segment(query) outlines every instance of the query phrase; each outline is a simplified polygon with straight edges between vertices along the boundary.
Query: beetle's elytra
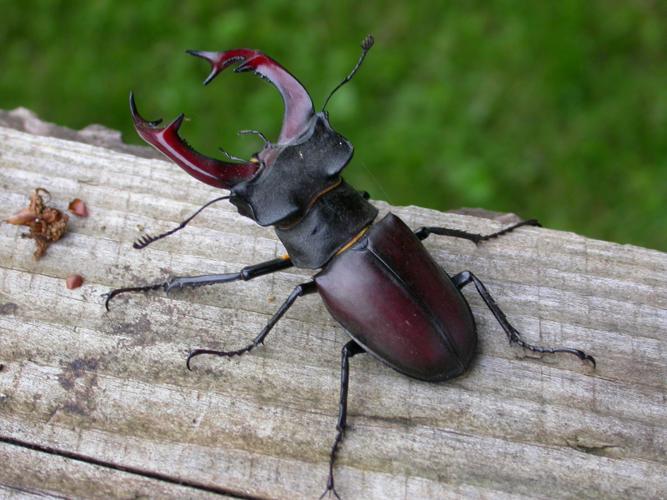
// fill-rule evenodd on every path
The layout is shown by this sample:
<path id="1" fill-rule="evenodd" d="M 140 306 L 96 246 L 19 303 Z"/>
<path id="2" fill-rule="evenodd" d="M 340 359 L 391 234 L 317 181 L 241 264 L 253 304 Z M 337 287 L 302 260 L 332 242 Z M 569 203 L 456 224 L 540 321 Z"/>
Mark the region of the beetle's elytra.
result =
<path id="1" fill-rule="evenodd" d="M 159 127 L 160 121 L 146 121 L 140 116 L 132 94 L 129 103 L 136 130 L 142 138 L 197 179 L 212 186 L 229 190 L 231 194 L 213 199 L 175 229 L 156 237 L 145 237 L 133 245 L 139 249 L 182 228 L 203 209 L 218 200 L 229 199 L 242 214 L 262 225 L 272 225 L 287 251 L 286 256 L 246 267 L 239 272 L 174 278 L 159 284 L 113 289 L 107 296 L 106 304 L 120 293 L 210 285 L 251 279 L 294 266 L 320 270 L 312 280 L 296 287 L 251 344 L 235 351 L 193 350 L 186 361 L 189 369 L 192 358 L 206 353 L 226 357 L 245 354 L 263 342 L 274 325 L 301 295 L 319 293 L 330 313 L 347 331 L 352 339 L 342 348 L 340 400 L 336 436 L 330 452 L 328 480 L 324 494 L 335 492 L 333 471 L 337 450 L 345 432 L 350 357 L 364 352 L 411 378 L 440 383 L 465 372 L 475 353 L 477 334 L 472 313 L 460 289 L 471 282 L 512 342 L 537 353 L 570 353 L 595 366 L 595 359 L 578 349 L 541 347 L 526 343 L 507 319 L 478 277 L 466 270 L 450 277 L 432 258 L 420 241 L 432 234 L 465 238 L 477 244 L 525 225 L 540 225 L 534 220 L 527 220 L 486 236 L 440 227 L 423 227 L 413 232 L 393 213 L 376 222 L 378 211 L 368 200 L 368 196 L 346 183 L 340 175 L 353 156 L 352 143 L 331 127 L 326 111 L 315 112 L 311 98 L 299 81 L 273 59 L 256 50 L 236 49 L 222 52 L 187 51 L 210 62 L 211 72 L 204 83 L 208 84 L 227 67 L 237 64 L 235 72 L 251 71 L 274 84 L 283 97 L 286 112 L 277 142 L 271 143 L 258 131 L 245 131 L 261 136 L 266 146 L 247 161 L 223 161 L 198 154 L 178 134 L 183 114 L 165 127 Z M 369 35 L 362 44 L 362 54 L 352 72 L 336 87 L 329 97 L 355 74 L 374 41 Z"/>

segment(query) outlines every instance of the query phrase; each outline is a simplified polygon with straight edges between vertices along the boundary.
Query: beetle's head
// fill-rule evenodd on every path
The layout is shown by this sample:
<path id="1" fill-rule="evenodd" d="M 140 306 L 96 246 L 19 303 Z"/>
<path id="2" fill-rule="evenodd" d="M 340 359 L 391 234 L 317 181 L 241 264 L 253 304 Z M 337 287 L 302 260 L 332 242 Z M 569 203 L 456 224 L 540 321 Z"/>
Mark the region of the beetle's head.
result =
<path id="1" fill-rule="evenodd" d="M 250 49 L 235 49 L 221 52 L 186 51 L 192 55 L 210 62 L 211 70 L 203 84 L 208 85 L 217 75 L 230 66 L 236 65 L 234 71 L 238 73 L 250 71 L 273 84 L 281 94 L 285 108 L 283 121 L 278 140 L 273 144 L 266 140 L 263 149 L 247 161 L 233 162 L 212 158 L 195 151 L 178 133 L 184 118 L 183 113 L 165 127 L 160 127 L 162 120 L 150 121 L 144 119 L 139 113 L 132 93 L 130 97 L 130 108 L 136 131 L 143 139 L 200 181 L 219 188 L 229 189 L 256 176 L 260 171 L 271 167 L 286 148 L 312 135 L 318 119 L 326 119 L 326 113 L 316 113 L 311 98 L 306 90 L 298 80 L 277 62 L 259 51 Z M 363 54 L 354 70 L 334 91 L 347 82 L 358 68 L 366 53 L 373 43 L 372 37 L 368 36 L 362 45 Z"/>

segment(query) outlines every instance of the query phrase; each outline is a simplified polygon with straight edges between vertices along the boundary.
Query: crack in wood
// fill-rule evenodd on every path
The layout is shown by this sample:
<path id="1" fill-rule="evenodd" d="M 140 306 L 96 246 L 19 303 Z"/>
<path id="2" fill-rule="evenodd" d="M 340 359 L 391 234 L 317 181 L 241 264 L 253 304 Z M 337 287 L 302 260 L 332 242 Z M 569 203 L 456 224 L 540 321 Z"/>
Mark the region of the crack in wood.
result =
<path id="1" fill-rule="evenodd" d="M 204 484 L 199 482 L 185 479 L 181 479 L 164 474 L 134 467 L 122 465 L 92 457 L 78 453 L 59 449 L 49 446 L 32 443 L 8 436 L 0 436 L 0 442 L 40 452 L 119 471 L 180 486 L 183 486 L 211 493 L 229 496 L 233 498 L 252 500 L 265 500 L 265 497 L 261 497 L 248 494 L 229 488 Z"/>

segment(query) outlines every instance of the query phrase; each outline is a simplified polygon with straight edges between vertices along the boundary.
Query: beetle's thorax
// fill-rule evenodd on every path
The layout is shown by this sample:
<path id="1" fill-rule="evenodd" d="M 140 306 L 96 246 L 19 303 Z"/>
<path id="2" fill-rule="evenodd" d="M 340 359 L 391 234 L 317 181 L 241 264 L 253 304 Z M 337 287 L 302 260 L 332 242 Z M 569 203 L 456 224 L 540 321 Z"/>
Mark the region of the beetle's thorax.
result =
<path id="1" fill-rule="evenodd" d="M 299 267 L 316 268 L 322 267 L 333 255 L 362 229 L 373 221 L 378 212 L 360 193 L 343 181 L 340 174 L 353 156 L 353 147 L 347 139 L 331 128 L 326 113 L 313 114 L 310 125 L 300 137 L 286 145 L 270 145 L 257 156 L 266 160 L 255 176 L 232 187 L 230 200 L 242 214 L 254 220 L 262 226 L 274 225 L 278 236 L 285 246 L 293 262 Z"/>
<path id="2" fill-rule="evenodd" d="M 314 269 L 322 267 L 376 218 L 378 210 L 364 198 L 362 194 L 341 179 L 340 184 L 317 199 L 313 206 L 308 209 L 304 216 L 295 223 L 284 226 L 275 226 L 276 233 L 286 249 L 293 263 L 298 267 Z"/>
<path id="3" fill-rule="evenodd" d="M 312 200 L 320 193 L 338 181 L 340 173 L 350 160 L 353 154 L 353 147 L 349 141 L 331 128 L 325 114 L 314 114 L 305 132 L 289 144 L 269 144 L 257 155 L 262 163 L 260 170 L 250 179 L 234 186 L 231 191 L 231 201 L 238 209 L 240 213 L 254 220 L 262 226 L 281 224 L 303 216 Z"/>

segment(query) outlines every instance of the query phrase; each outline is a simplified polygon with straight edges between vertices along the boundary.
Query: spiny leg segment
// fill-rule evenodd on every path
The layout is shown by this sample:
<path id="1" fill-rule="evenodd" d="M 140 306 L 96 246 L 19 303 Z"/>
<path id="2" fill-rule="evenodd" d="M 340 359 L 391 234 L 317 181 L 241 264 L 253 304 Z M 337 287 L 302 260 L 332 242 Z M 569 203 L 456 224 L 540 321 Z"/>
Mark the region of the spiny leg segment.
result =
<path id="1" fill-rule="evenodd" d="M 533 352 L 553 354 L 556 353 L 567 353 L 577 356 L 580 360 L 590 362 L 595 369 L 596 363 L 595 359 L 581 350 L 572 348 L 550 348 L 534 345 L 527 342 L 522 338 L 520 332 L 512 326 L 503 312 L 488 291 L 483 283 L 472 273 L 468 271 L 464 271 L 451 278 L 455 285 L 460 289 L 470 283 L 474 283 L 477 291 L 484 301 L 506 334 L 510 342 L 518 345 Z"/>
<path id="2" fill-rule="evenodd" d="M 249 266 L 244 267 L 241 271 L 233 273 L 215 274 L 196 276 L 174 277 L 166 281 L 150 285 L 133 287 L 127 287 L 115 289 L 106 294 L 105 306 L 108 312 L 110 301 L 119 294 L 134 292 L 143 292 L 163 289 L 166 293 L 177 288 L 194 288 L 208 285 L 233 282 L 241 280 L 246 281 L 267 274 L 286 269 L 293 266 L 291 260 L 287 257 L 281 257 L 272 260 Z"/>
<path id="3" fill-rule="evenodd" d="M 259 345 L 263 343 L 266 337 L 275 325 L 299 297 L 317 292 L 317 286 L 313 280 L 295 287 L 286 300 L 274 314 L 267 324 L 251 343 L 241 349 L 229 351 L 222 351 L 207 349 L 196 349 L 190 352 L 186 364 L 188 369 L 191 369 L 190 363 L 193 357 L 205 354 L 227 357 L 239 356 L 249 352 Z"/>
<path id="4" fill-rule="evenodd" d="M 341 355 L 341 377 L 339 407 L 339 414 L 336 428 L 337 432 L 330 454 L 328 482 L 326 489 L 319 499 L 332 492 L 336 498 L 340 498 L 334 487 L 334 476 L 333 471 L 338 448 L 343 439 L 346 426 L 347 410 L 347 402 L 349 382 L 349 359 L 357 354 L 364 353 L 364 349 L 354 341 L 350 341 L 342 348 Z"/>

